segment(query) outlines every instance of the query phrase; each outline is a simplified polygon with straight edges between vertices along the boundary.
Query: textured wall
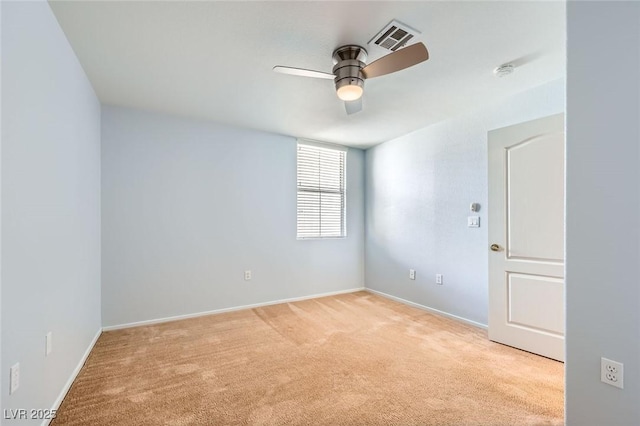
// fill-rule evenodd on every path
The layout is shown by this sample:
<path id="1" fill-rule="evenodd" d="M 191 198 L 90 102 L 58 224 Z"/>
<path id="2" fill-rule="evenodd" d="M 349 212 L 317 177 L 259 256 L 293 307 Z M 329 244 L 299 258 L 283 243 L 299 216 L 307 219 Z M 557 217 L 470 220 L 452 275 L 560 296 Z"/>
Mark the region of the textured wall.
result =
<path id="1" fill-rule="evenodd" d="M 522 93 L 485 108 L 427 128 L 377 146 L 366 151 L 366 287 L 483 324 L 487 323 L 488 296 L 487 265 L 487 131 L 564 111 L 564 83 L 559 80 Z M 467 228 L 467 216 L 471 215 L 469 204 L 478 201 L 482 206 L 480 213 L 481 225 L 479 229 Z M 444 274 L 444 286 L 435 285 L 435 273 Z M 409 280 L 409 268 L 417 270 L 416 281 Z"/>
<path id="2" fill-rule="evenodd" d="M 91 86 L 46 1 L 33 2 L 3 2 L 2 9 L 2 331 L 2 409 L 46 409 L 51 408 L 101 326 L 100 309 L 100 105 Z M 20 388 L 9 397 L 9 368 L 20 362 Z M 45 358 L 45 336 L 48 331 L 53 333 L 53 352 Z M 16 425 L 41 424 L 41 420 L 19 420 Z"/>
<path id="3" fill-rule="evenodd" d="M 103 317 L 105 326 L 155 319 L 363 287 L 363 178 L 364 152 L 350 148 L 347 157 L 347 238 L 331 240 L 296 240 L 296 142 L 293 138 L 151 113 L 104 106 L 102 123 L 103 287 Z M 244 281 L 243 271 L 249 269 L 254 273 L 251 281 Z"/>
<path id="4" fill-rule="evenodd" d="M 640 419 L 640 84 L 640 2 L 568 2 L 567 122 L 566 217 L 566 281 L 567 285 L 566 390 L 566 418 L 568 426 L 597 425 L 640 425 Z M 624 389 L 620 390 L 600 382 L 600 360 L 601 356 L 624 363 Z M 616 66 L 594 66 L 594 52 L 598 52 L 597 63 Z"/>

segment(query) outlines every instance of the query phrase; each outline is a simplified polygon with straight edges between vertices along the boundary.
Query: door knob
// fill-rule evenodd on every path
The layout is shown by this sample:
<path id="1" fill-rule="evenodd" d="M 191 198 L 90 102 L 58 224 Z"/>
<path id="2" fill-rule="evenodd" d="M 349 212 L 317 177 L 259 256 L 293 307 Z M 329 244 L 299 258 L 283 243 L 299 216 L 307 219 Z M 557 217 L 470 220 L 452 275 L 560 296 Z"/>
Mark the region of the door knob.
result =
<path id="1" fill-rule="evenodd" d="M 497 252 L 501 250 L 501 248 L 497 243 L 496 245 L 495 243 L 491 245 L 490 248 L 492 251 Z"/>

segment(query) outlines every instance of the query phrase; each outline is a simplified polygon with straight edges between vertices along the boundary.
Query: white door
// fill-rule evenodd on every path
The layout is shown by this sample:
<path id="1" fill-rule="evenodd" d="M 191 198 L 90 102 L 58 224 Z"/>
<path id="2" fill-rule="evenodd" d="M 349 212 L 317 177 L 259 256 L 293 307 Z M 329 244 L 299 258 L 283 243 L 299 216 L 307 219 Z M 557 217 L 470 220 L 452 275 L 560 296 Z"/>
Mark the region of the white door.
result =
<path id="1" fill-rule="evenodd" d="M 489 134 L 489 335 L 488 339 L 558 360 L 564 361 L 564 318 L 565 314 L 564 289 L 564 113 L 488 132 Z"/>

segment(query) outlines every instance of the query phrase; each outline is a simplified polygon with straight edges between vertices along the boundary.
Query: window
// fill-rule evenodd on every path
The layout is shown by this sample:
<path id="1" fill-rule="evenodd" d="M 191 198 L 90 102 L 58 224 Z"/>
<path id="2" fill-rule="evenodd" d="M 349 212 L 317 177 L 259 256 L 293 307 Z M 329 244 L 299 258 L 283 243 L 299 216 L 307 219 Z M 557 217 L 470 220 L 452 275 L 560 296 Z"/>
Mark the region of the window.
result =
<path id="1" fill-rule="evenodd" d="M 335 148 L 307 142 L 299 142 L 297 158 L 297 235 L 298 239 L 311 238 L 338 238 L 346 236 L 345 206 L 346 202 L 345 191 L 346 148 Z"/>

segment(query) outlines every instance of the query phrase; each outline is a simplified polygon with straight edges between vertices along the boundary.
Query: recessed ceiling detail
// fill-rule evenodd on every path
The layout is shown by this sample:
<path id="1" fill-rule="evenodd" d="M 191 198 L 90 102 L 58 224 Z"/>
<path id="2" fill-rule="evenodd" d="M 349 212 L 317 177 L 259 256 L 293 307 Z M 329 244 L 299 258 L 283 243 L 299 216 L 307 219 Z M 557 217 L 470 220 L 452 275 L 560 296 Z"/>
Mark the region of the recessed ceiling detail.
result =
<path id="1" fill-rule="evenodd" d="M 370 48 L 377 48 L 393 52 L 401 48 L 411 41 L 413 43 L 420 34 L 420 32 L 396 20 L 393 20 L 388 24 L 370 40 L 368 44 Z"/>

